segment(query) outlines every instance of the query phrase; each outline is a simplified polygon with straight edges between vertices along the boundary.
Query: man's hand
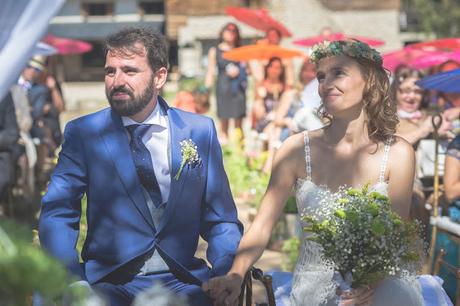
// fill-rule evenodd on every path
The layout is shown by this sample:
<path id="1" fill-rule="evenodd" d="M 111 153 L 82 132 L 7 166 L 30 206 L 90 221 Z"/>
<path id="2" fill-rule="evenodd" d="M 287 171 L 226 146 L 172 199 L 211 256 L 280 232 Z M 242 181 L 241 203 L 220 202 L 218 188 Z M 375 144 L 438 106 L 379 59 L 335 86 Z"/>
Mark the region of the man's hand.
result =
<path id="1" fill-rule="evenodd" d="M 451 121 L 452 121 L 459 118 L 460 116 L 460 107 L 455 107 L 448 109 L 443 112 L 443 118 L 448 120 Z"/>
<path id="2" fill-rule="evenodd" d="M 240 295 L 243 280 L 241 276 L 235 273 L 229 273 L 227 275 L 210 279 L 208 283 L 203 283 L 202 287 L 203 291 L 209 295 L 214 301 L 214 306 L 230 306 L 237 305 L 239 295 Z"/>

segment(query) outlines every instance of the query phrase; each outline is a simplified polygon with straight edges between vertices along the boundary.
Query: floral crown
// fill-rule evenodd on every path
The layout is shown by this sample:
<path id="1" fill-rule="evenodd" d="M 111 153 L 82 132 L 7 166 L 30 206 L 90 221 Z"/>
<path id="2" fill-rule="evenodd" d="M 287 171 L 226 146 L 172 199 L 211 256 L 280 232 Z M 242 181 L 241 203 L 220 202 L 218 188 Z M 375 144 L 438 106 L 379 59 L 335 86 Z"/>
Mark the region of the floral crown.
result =
<path id="1" fill-rule="evenodd" d="M 383 62 L 382 58 L 379 52 L 368 45 L 360 41 L 354 40 L 340 40 L 331 42 L 329 41 L 324 41 L 315 45 L 312 49 L 312 53 L 310 57 L 310 61 L 316 64 L 323 58 L 333 56 L 337 56 L 343 54 L 355 58 L 364 58 L 374 62 L 378 65 L 381 66 Z"/>

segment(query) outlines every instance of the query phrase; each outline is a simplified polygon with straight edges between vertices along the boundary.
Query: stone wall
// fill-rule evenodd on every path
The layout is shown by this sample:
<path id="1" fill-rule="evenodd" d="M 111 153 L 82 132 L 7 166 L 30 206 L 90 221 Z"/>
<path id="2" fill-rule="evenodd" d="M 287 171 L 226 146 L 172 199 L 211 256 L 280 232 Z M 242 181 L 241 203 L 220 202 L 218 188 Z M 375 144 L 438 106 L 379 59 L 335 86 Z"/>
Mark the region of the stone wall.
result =
<path id="1" fill-rule="evenodd" d="M 334 11 L 343 10 L 394 10 L 398 10 L 400 6 L 400 0 L 390 0 L 382 1 L 362 0 L 320 0 L 321 3 L 326 7 L 331 10 L 336 10 Z"/>
<path id="2" fill-rule="evenodd" d="M 331 27 L 333 31 L 339 31 L 349 35 L 357 35 L 380 39 L 386 42 L 384 46 L 378 48 L 381 52 L 395 50 L 403 46 L 403 38 L 399 30 L 399 0 L 388 0 L 384 4 L 380 4 L 375 1 L 354 0 L 267 0 L 266 8 L 269 10 L 270 14 L 286 26 L 293 34 L 292 38 L 284 38 L 282 44 L 287 47 L 292 47 L 302 50 L 308 55 L 309 49 L 300 47 L 293 44 L 294 40 L 318 35 L 323 27 Z M 177 31 L 179 46 L 188 46 L 181 55 L 181 48 L 179 54 L 180 69 L 186 69 L 188 77 L 194 74 L 202 75 L 207 48 L 210 39 L 215 41 L 217 34 L 224 23 L 235 20 L 234 18 L 224 15 L 216 15 L 212 16 L 193 16 L 187 17 L 184 24 Z M 240 26 L 243 37 L 251 38 L 264 35 L 263 33 L 252 29 L 236 21 Z M 296 68 L 300 66 L 302 59 L 295 59 Z M 350 5 L 343 9 L 344 2 Z"/>

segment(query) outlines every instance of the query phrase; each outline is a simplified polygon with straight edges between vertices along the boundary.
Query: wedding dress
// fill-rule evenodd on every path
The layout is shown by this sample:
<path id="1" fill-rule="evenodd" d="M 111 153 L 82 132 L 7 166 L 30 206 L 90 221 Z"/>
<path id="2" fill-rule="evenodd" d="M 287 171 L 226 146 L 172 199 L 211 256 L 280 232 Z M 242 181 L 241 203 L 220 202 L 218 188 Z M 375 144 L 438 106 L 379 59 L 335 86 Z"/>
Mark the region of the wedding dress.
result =
<path id="1" fill-rule="evenodd" d="M 321 249 L 318 243 L 305 239 L 308 233 L 303 233 L 302 242 L 299 258 L 296 265 L 293 277 L 292 290 L 290 300 L 292 306 L 300 306 L 337 305 L 336 290 L 336 286 L 332 280 L 334 271 L 327 265 L 323 261 L 321 257 Z M 385 280 L 374 290 L 373 305 L 378 306 L 388 305 L 423 306 L 423 301 L 420 286 L 415 279 L 404 279 L 390 278 Z M 325 187 L 316 185 L 312 180 L 312 169 L 309 142 L 308 133 L 304 131 L 306 169 L 307 177 L 304 179 L 299 179 L 296 184 L 296 200 L 300 218 L 303 213 L 320 209 L 322 201 L 327 201 L 329 197 L 334 197 L 334 193 L 330 191 Z M 371 187 L 371 190 L 387 195 L 387 191 L 388 185 L 384 179 L 385 170 L 388 158 L 389 144 L 385 144 L 384 155 L 380 168 L 380 172 L 379 181 Z M 299 220 L 303 227 L 305 224 Z"/>

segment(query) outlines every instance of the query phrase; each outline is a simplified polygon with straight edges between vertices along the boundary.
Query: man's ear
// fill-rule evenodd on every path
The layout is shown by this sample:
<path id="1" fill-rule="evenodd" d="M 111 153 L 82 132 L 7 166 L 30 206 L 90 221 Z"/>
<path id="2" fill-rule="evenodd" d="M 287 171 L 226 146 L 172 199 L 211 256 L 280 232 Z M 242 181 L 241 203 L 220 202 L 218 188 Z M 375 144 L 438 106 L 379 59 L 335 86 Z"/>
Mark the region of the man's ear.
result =
<path id="1" fill-rule="evenodd" d="M 155 72 L 154 83 L 155 88 L 158 90 L 162 88 L 166 82 L 167 78 L 167 70 L 165 67 L 161 67 Z"/>

